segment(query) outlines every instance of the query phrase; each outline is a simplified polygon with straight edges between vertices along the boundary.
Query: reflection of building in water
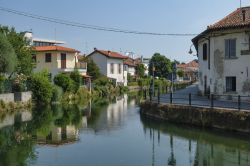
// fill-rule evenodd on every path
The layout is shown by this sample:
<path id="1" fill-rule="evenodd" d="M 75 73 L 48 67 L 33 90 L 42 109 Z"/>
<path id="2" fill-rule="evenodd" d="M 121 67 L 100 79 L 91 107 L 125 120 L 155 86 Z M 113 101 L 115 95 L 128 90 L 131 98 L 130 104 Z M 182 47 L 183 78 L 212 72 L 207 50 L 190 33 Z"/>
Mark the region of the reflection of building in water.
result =
<path id="1" fill-rule="evenodd" d="M 114 102 L 106 106 L 108 107 L 103 107 L 98 119 L 97 120 L 91 127 L 92 128 L 96 131 L 94 132 L 104 131 L 108 131 L 112 129 L 119 128 L 123 126 L 125 121 L 126 121 L 128 111 L 128 97 L 125 93 L 125 95 L 118 97 L 116 97 Z M 93 112 L 95 111 L 94 109 Z"/>
<path id="2" fill-rule="evenodd" d="M 13 114 L 7 114 L 3 120 L 0 120 L 0 129 L 5 127 L 14 125 L 17 122 L 27 122 L 32 120 L 32 113 L 28 111 L 22 111 L 24 112 L 20 112 Z"/>
<path id="3" fill-rule="evenodd" d="M 67 125 L 66 127 L 57 127 L 55 126 L 51 127 L 49 134 L 47 135 L 42 134 L 38 133 L 37 134 L 35 137 L 36 137 L 38 144 L 53 145 L 60 145 L 73 143 L 79 140 L 79 131 L 76 127 L 71 125 Z"/>
<path id="4" fill-rule="evenodd" d="M 128 108 L 127 102 L 128 96 L 126 95 L 119 97 L 116 98 L 116 102 L 112 104 L 109 104 L 107 108 L 107 122 L 109 126 L 115 124 L 113 125 L 118 125 L 118 126 L 122 124 L 127 113 L 127 106 Z"/>
<path id="5" fill-rule="evenodd" d="M 243 166 L 249 166 L 250 164 L 250 157 L 249 152 L 242 150 L 237 149 L 239 148 L 228 147 L 221 145 L 216 145 L 201 143 L 198 142 L 197 145 L 197 152 L 196 157 L 197 161 L 197 165 L 208 166 L 212 165 L 225 166 L 236 166 L 234 165 Z"/>

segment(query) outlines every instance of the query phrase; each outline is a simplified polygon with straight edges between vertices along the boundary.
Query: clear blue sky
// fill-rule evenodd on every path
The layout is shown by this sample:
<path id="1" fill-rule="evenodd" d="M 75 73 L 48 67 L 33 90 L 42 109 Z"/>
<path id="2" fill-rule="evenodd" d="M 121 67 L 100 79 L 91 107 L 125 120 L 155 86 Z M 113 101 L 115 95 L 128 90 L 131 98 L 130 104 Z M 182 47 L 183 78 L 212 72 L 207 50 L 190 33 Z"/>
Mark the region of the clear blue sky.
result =
<path id="1" fill-rule="evenodd" d="M 0 6 L 44 16 L 58 18 L 88 24 L 126 29 L 163 33 L 199 33 L 204 30 L 207 26 L 217 21 L 239 7 L 241 1 L 237 0 L 104 0 L 39 0 L 0 0 Z M 162 53 L 169 58 L 186 62 L 194 58 L 187 53 L 191 44 L 192 37 L 147 36 L 114 33 L 76 28 L 32 19 L 7 13 L 0 11 L 0 24 L 15 27 L 17 31 L 24 31 L 32 29 L 35 37 L 53 39 L 55 39 L 55 28 L 57 32 L 57 40 L 62 40 L 67 42 L 67 46 L 80 50 L 82 53 L 91 52 L 95 46 L 100 49 L 104 49 L 124 52 L 131 51 L 139 55 L 150 57 L 156 52 Z M 242 5 L 246 6 L 250 5 L 250 0 L 242 0 Z"/>

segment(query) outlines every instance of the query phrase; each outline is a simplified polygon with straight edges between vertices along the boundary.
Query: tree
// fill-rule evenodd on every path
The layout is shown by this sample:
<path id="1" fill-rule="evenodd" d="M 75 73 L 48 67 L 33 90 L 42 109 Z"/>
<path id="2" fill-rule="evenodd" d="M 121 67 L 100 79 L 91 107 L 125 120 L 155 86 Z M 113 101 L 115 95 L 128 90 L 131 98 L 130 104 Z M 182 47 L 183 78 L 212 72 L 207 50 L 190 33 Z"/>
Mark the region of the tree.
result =
<path id="1" fill-rule="evenodd" d="M 51 102 L 53 90 L 53 87 L 50 81 L 49 82 L 48 73 L 47 71 L 41 71 L 43 72 L 33 74 L 29 79 L 29 85 L 32 92 L 33 97 L 37 103 L 43 103 L 47 104 L 47 103 Z"/>
<path id="2" fill-rule="evenodd" d="M 144 64 L 138 64 L 136 67 L 136 75 L 141 78 L 144 77 L 145 73 L 145 68 Z"/>
<path id="3" fill-rule="evenodd" d="M 16 65 L 16 55 L 12 46 L 9 42 L 7 38 L 4 34 L 0 32 L 0 74 L 2 73 L 6 73 L 10 74 L 10 73 L 14 72 Z"/>
<path id="4" fill-rule="evenodd" d="M 31 75 L 33 69 L 32 58 L 32 49 L 29 45 L 29 44 L 24 37 L 24 33 L 17 33 L 14 28 L 10 28 L 6 26 L 0 26 L 0 32 L 4 34 L 9 42 L 12 46 L 14 50 L 17 57 L 17 64 L 15 70 L 16 73 L 18 74 Z"/>
<path id="5" fill-rule="evenodd" d="M 157 77 L 162 77 L 167 78 L 168 76 L 172 71 L 172 65 L 170 59 L 169 59 L 163 55 L 162 55 L 159 53 L 155 53 L 151 59 L 150 62 L 149 67 L 149 71 L 150 75 L 153 75 L 153 66 L 154 68 L 154 76 Z"/>
<path id="6" fill-rule="evenodd" d="M 87 66 L 88 64 L 87 70 L 87 74 L 91 76 L 94 80 L 101 76 L 100 69 L 99 68 L 91 58 L 87 58 Z"/>
<path id="7" fill-rule="evenodd" d="M 62 73 L 59 74 L 54 77 L 54 83 L 58 86 L 62 88 L 64 92 L 73 90 L 74 83 L 72 79 L 71 79 L 69 75 Z"/>
<path id="8" fill-rule="evenodd" d="M 184 71 L 183 70 L 179 70 L 178 69 L 177 74 L 179 77 L 183 77 L 184 75 Z"/>

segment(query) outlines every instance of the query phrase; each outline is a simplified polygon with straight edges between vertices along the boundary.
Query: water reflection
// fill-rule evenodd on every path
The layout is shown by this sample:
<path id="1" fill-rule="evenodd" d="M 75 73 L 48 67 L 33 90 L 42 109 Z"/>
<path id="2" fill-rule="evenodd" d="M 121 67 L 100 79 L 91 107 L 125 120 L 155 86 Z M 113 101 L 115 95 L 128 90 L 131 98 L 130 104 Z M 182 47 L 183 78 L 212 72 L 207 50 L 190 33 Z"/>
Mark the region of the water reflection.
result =
<path id="1" fill-rule="evenodd" d="M 232 135 L 233 133 L 228 134 L 228 133 L 220 131 L 206 131 L 199 129 L 195 128 L 191 128 L 158 122 L 141 117 L 141 120 L 144 126 L 144 131 L 145 135 L 149 137 L 155 145 L 155 137 L 157 134 L 158 140 L 158 144 L 161 144 L 161 137 L 168 137 L 169 142 L 166 148 L 169 148 L 169 153 L 168 158 L 167 165 L 183 165 L 206 166 L 246 166 L 250 165 L 250 148 L 249 135 L 243 135 L 235 137 L 236 133 Z M 155 156 L 152 156 L 152 165 L 155 165 Z M 154 155 L 154 148 L 152 151 L 152 155 Z M 179 152 L 175 152 L 176 149 Z"/>
<path id="2" fill-rule="evenodd" d="M 142 98 L 137 94 L 133 95 L 126 95 L 109 99 L 96 100 L 92 101 L 85 105 L 56 106 L 50 107 L 36 108 L 31 112 L 27 111 L 6 115 L 0 121 L 0 166 L 17 165 L 124 165 L 150 165 L 152 166 L 165 165 L 176 166 L 174 165 L 206 166 L 219 165 L 217 166 L 250 165 L 250 147 L 249 136 L 235 136 L 219 131 L 210 131 L 164 123 L 149 120 L 139 115 L 138 104 Z M 52 158 L 56 154 L 58 159 Z M 96 157 L 101 158 L 96 161 Z"/>

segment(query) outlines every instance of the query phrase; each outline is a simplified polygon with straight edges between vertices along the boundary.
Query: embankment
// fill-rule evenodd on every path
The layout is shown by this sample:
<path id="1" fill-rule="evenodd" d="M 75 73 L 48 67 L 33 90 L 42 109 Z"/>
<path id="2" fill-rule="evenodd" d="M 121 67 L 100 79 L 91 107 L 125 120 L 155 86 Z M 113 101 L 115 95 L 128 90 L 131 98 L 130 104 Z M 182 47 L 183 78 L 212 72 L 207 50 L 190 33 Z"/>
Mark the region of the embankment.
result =
<path id="1" fill-rule="evenodd" d="M 140 105 L 141 110 L 140 111 L 142 115 L 147 116 L 145 117 L 176 123 L 193 125 L 202 127 L 211 128 L 215 128 L 228 130 L 235 131 L 250 133 L 250 112 L 244 111 L 240 111 L 227 109 L 211 108 L 206 108 L 181 105 L 167 104 L 161 104 L 153 103 L 146 101 Z"/>

